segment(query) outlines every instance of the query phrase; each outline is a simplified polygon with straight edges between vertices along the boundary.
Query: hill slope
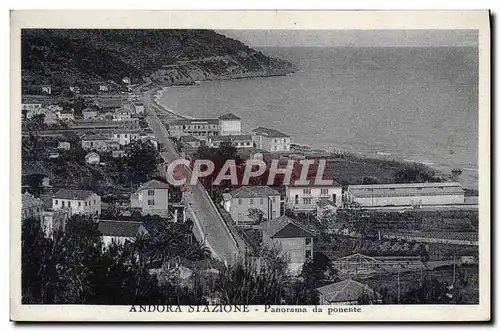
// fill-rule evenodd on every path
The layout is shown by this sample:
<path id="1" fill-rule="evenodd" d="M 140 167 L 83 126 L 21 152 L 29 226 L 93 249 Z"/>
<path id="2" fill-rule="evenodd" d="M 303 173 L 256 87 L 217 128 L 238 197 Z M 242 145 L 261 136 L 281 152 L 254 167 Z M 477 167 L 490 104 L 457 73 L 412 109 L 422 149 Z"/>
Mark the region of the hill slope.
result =
<path id="1" fill-rule="evenodd" d="M 113 81 L 118 83 L 126 76 L 131 78 L 133 83 L 142 82 L 144 78 L 154 74 L 154 79 L 166 83 L 184 83 L 196 80 L 239 77 L 276 75 L 295 71 L 294 66 L 287 61 L 271 58 L 237 41 L 208 30 L 82 30 L 26 29 L 22 31 L 22 76 L 23 92 L 28 91 L 33 84 L 51 84 L 56 94 L 71 85 L 76 84 L 85 88 L 98 81 Z"/>

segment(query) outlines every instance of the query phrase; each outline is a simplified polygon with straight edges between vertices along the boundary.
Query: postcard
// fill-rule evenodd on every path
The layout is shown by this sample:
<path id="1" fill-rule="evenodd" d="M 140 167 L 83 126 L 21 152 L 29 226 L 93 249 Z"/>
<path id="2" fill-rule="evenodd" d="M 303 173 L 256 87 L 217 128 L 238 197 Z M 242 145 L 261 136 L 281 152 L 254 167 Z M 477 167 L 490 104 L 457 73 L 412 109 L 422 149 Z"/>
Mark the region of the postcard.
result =
<path id="1" fill-rule="evenodd" d="M 488 321 L 490 317 L 490 12 L 486 11 L 41 11 L 11 11 L 11 320 L 16 321 L 262 321 L 269 322 L 322 321 Z"/>

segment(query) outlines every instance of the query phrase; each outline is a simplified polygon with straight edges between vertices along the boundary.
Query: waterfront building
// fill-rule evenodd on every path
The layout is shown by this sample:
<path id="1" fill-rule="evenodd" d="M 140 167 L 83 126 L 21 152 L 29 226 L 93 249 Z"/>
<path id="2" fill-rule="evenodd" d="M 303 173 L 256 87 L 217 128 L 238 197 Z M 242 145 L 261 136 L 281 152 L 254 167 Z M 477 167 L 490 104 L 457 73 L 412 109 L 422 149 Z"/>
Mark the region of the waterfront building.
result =
<path id="1" fill-rule="evenodd" d="M 135 100 L 132 104 L 132 105 L 134 109 L 136 114 L 143 114 L 145 110 L 143 102 L 139 101 L 140 100 Z"/>
<path id="2" fill-rule="evenodd" d="M 117 131 L 113 133 L 113 135 L 112 139 L 117 142 L 121 145 L 124 146 L 129 144 L 133 141 L 139 139 L 139 133 L 138 131 L 126 130 L 120 130 L 122 131 Z"/>
<path id="3" fill-rule="evenodd" d="M 60 189 L 53 195 L 52 200 L 52 210 L 56 211 L 62 209 L 70 209 L 72 215 L 78 214 L 97 215 L 101 215 L 101 200 L 100 196 L 91 191 L 83 190 L 64 189 Z"/>
<path id="4" fill-rule="evenodd" d="M 228 113 L 223 115 L 219 117 L 220 133 L 220 135 L 224 136 L 227 135 L 231 135 L 236 136 L 241 135 L 241 118 L 231 113 Z"/>
<path id="5" fill-rule="evenodd" d="M 286 216 L 281 216 L 281 217 L 261 223 L 263 232 L 262 239 L 263 244 L 270 248 L 277 247 L 281 250 L 281 254 L 286 254 L 290 259 L 289 266 L 289 270 L 291 273 L 296 275 L 300 273 L 303 265 L 307 259 L 312 259 L 313 255 L 313 234 L 302 226 L 299 222 Z"/>
<path id="6" fill-rule="evenodd" d="M 220 146 L 222 142 L 227 142 L 231 143 L 234 147 L 239 148 L 253 148 L 252 136 L 248 134 L 247 135 L 243 135 L 221 135 L 209 136 L 206 138 L 207 146 L 216 148 Z"/>
<path id="7" fill-rule="evenodd" d="M 169 131 L 170 135 L 176 138 L 187 135 L 191 135 L 196 138 L 200 137 L 204 137 L 218 135 L 220 134 L 220 127 L 218 119 L 183 119 L 181 120 L 177 120 L 169 124 Z"/>
<path id="8" fill-rule="evenodd" d="M 251 131 L 252 139 L 256 147 L 270 152 L 290 152 L 290 143 L 291 141 L 290 136 L 277 130 L 263 127 L 259 127 Z"/>
<path id="9" fill-rule="evenodd" d="M 438 205 L 461 204 L 465 203 L 465 192 L 460 183 L 456 182 L 446 182 L 444 183 L 421 183 L 399 184 L 380 184 L 358 185 L 350 185 L 347 190 L 346 199 L 349 204 L 355 202 L 364 207 L 380 207 L 403 206 L 414 207 L 412 206 Z"/>
<path id="10" fill-rule="evenodd" d="M 131 195 L 131 207 L 140 209 L 143 216 L 144 215 L 158 215 L 164 217 L 168 217 L 168 208 L 169 198 L 168 191 L 169 187 L 166 183 L 156 180 L 151 180 L 141 185 L 141 186 L 136 192 Z"/>
<path id="11" fill-rule="evenodd" d="M 256 209 L 261 211 L 264 219 L 271 220 L 281 216 L 281 200 L 279 192 L 267 186 L 243 186 L 228 193 L 223 194 L 223 199 L 222 204 L 225 210 L 230 214 L 237 225 L 254 225 L 257 220 L 251 217 L 254 216 L 250 213 L 250 209 Z"/>

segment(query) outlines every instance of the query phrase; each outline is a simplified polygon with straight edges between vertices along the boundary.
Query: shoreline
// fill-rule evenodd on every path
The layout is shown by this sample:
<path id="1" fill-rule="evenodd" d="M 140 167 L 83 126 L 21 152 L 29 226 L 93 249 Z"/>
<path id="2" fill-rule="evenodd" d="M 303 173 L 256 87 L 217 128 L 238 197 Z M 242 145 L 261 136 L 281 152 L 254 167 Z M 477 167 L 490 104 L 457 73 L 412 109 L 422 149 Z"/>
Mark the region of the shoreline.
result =
<path id="1" fill-rule="evenodd" d="M 296 150 L 286 154 L 299 154 L 303 152 L 309 153 L 328 154 L 332 157 L 336 154 L 342 154 L 351 155 L 356 158 L 377 160 L 387 162 L 398 162 L 404 164 L 417 164 L 426 167 L 435 172 L 435 176 L 443 179 L 449 182 L 452 166 L 444 164 L 437 164 L 431 160 L 418 161 L 403 157 L 398 157 L 389 151 L 375 151 L 368 153 L 353 152 L 348 150 L 338 149 L 327 149 L 320 147 L 314 147 L 308 146 L 299 142 L 295 142 L 291 145 L 302 147 L 307 147 L 307 150 L 303 151 Z M 154 89 L 153 100 L 156 106 L 168 113 L 181 119 L 194 119 L 195 117 L 181 114 L 182 110 L 172 110 L 164 101 L 164 93 L 170 88 L 181 88 L 185 86 L 189 86 L 198 85 L 215 81 L 219 79 L 208 79 L 202 81 L 191 83 L 193 84 L 173 84 L 160 86 L 156 84 Z M 470 179 L 465 181 L 463 187 L 469 189 L 478 190 L 478 169 L 466 168 L 460 168 L 465 173 L 469 173 Z M 258 78 L 264 78 L 280 76 L 287 76 L 292 73 L 288 73 L 283 75 L 261 76 L 230 78 L 220 79 L 223 80 L 243 79 Z M 469 183 L 474 182 L 475 184 Z"/>

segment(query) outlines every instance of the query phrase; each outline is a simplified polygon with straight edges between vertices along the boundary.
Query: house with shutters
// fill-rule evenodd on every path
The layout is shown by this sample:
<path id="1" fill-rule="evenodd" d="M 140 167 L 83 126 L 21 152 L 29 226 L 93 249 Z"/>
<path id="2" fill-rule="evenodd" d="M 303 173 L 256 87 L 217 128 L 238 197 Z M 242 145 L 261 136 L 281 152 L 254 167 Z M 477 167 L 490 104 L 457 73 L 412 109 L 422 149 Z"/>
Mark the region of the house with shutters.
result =
<path id="1" fill-rule="evenodd" d="M 142 215 L 158 215 L 166 218 L 169 215 L 168 208 L 169 197 L 168 193 L 169 185 L 158 180 L 151 180 L 141 185 L 137 191 L 131 195 L 131 207 L 133 208 L 140 209 Z"/>
<path id="2" fill-rule="evenodd" d="M 108 148 L 108 144 L 109 138 L 105 136 L 98 134 L 86 134 L 88 135 L 84 135 L 81 139 L 82 148 L 85 150 L 107 150 Z"/>
<path id="3" fill-rule="evenodd" d="M 70 209 L 72 215 L 78 214 L 95 215 L 101 215 L 101 200 L 100 196 L 95 193 L 91 191 L 84 190 L 64 189 L 60 189 L 52 196 L 52 210 L 56 211 L 62 209 Z"/>
<path id="4" fill-rule="evenodd" d="M 291 273 L 296 275 L 300 273 L 305 262 L 313 257 L 313 234 L 297 221 L 286 216 L 281 216 L 281 217 L 261 223 L 262 231 L 262 244 L 270 248 L 278 248 L 281 250 L 281 254 L 286 254 L 290 260 L 288 268 Z"/>
<path id="5" fill-rule="evenodd" d="M 262 149 L 269 152 L 289 152 L 291 140 L 290 136 L 284 133 L 274 129 L 262 127 L 259 127 L 251 131 L 252 139 L 256 148 Z"/>
<path id="6" fill-rule="evenodd" d="M 236 224 L 241 226 L 250 225 L 256 225 L 256 220 L 250 209 L 256 209 L 262 211 L 262 217 L 267 220 L 272 220 L 281 216 L 281 202 L 280 193 L 268 186 L 243 186 L 228 193 L 224 193 L 222 204 L 224 208 L 232 217 Z"/>
<path id="7" fill-rule="evenodd" d="M 220 135 L 224 136 L 227 135 L 237 135 L 235 136 L 241 135 L 241 118 L 231 113 L 226 114 L 222 115 L 217 119 L 219 119 L 220 131 Z"/>

